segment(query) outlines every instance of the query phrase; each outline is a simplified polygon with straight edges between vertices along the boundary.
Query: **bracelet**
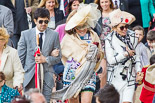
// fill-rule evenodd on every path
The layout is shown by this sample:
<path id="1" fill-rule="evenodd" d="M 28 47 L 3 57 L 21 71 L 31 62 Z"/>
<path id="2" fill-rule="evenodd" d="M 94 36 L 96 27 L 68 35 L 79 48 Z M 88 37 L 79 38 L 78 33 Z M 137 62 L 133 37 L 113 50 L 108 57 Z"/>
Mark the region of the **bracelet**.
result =
<path id="1" fill-rule="evenodd" d="M 137 85 L 141 85 L 142 83 L 142 81 L 140 81 L 136 82 Z"/>

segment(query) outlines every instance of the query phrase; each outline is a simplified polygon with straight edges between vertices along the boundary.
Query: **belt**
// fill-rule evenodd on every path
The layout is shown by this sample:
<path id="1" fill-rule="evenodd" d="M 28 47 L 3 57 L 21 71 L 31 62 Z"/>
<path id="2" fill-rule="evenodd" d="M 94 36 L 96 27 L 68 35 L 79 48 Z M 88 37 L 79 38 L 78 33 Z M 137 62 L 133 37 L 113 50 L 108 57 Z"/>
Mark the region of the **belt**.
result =
<path id="1" fill-rule="evenodd" d="M 150 91 L 155 92 L 155 88 L 152 88 L 148 86 L 145 84 L 144 83 L 144 88 Z"/>

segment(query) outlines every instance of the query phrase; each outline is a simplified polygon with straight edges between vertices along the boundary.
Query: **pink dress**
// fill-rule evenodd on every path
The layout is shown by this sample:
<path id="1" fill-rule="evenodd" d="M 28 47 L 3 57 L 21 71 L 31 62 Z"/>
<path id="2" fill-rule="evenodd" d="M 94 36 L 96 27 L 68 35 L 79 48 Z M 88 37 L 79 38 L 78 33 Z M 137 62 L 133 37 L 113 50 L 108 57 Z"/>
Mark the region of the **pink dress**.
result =
<path id="1" fill-rule="evenodd" d="M 65 34 L 65 28 L 66 24 L 60 24 L 62 25 L 58 25 L 56 29 L 54 30 L 59 33 L 59 41 L 61 42 Z"/>

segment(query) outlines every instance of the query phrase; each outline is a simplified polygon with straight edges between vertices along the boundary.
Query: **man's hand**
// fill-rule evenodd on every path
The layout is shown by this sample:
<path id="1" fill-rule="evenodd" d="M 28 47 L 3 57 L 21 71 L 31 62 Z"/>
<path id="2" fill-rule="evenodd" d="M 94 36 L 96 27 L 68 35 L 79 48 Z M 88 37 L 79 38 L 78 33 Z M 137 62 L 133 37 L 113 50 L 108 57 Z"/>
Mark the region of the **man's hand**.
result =
<path id="1" fill-rule="evenodd" d="M 126 45 L 126 51 L 129 53 L 124 55 L 127 56 L 134 56 L 135 55 L 135 51 L 133 50 L 129 50 L 129 49 Z"/>
<path id="2" fill-rule="evenodd" d="M 41 54 L 37 54 L 35 58 L 35 62 L 38 64 L 41 63 L 45 63 L 46 61 L 46 57 Z"/>
<path id="3" fill-rule="evenodd" d="M 30 7 L 26 8 L 25 7 L 26 13 L 31 13 L 32 12 L 32 8 Z"/>

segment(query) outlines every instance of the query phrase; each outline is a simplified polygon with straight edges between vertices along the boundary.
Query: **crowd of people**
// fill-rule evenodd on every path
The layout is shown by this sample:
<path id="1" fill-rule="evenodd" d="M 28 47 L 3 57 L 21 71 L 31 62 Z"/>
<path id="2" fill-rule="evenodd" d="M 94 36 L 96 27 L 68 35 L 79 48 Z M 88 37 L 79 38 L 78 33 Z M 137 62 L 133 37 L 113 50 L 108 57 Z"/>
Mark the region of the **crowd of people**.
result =
<path id="1" fill-rule="evenodd" d="M 0 79 L 0 103 L 50 103 L 138 103 L 134 101 L 137 99 L 143 103 L 155 103 L 155 41 L 155 32 L 153 23 L 155 19 L 155 0 L 0 0 Z M 141 84 L 143 89 L 140 92 L 140 97 L 134 97 L 136 89 L 140 87 Z"/>

